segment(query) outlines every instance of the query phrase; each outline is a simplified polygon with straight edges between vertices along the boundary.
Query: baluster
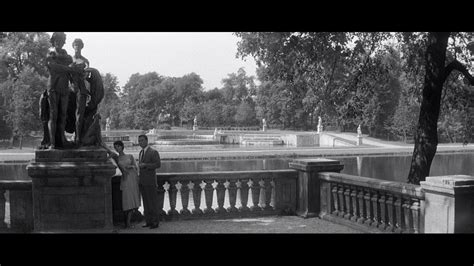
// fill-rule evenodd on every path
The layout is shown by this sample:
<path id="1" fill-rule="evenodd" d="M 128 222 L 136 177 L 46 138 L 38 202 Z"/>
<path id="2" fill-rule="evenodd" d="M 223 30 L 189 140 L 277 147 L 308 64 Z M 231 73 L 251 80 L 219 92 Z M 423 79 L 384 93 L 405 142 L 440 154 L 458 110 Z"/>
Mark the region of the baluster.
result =
<path id="1" fill-rule="evenodd" d="M 333 183 L 330 183 L 331 193 L 331 205 L 333 209 L 331 210 L 331 214 L 335 215 L 336 217 L 339 213 L 339 205 L 337 201 L 337 184 Z"/>
<path id="2" fill-rule="evenodd" d="M 176 197 L 176 205 L 175 209 L 178 213 L 178 214 L 182 212 L 180 212 L 183 208 L 183 206 L 181 194 L 181 189 L 183 185 L 181 185 L 183 184 L 179 181 L 178 180 L 175 186 L 177 190 Z"/>
<path id="3" fill-rule="evenodd" d="M 266 199 L 265 192 L 264 182 L 263 179 L 261 179 L 256 183 L 258 184 L 259 196 L 259 201 L 258 206 L 263 210 L 266 205 L 265 200 Z"/>
<path id="4" fill-rule="evenodd" d="M 339 210 L 338 214 L 340 217 L 344 217 L 345 213 L 345 212 L 344 205 L 345 207 L 343 191 L 343 186 L 342 184 L 338 184 L 338 194 Z"/>
<path id="5" fill-rule="evenodd" d="M 365 205 L 366 215 L 364 222 L 364 224 L 369 225 L 371 224 L 372 220 L 372 213 L 370 199 L 370 190 L 368 189 L 366 189 L 364 196 Z"/>
<path id="6" fill-rule="evenodd" d="M 238 185 L 238 189 L 240 193 L 241 206 L 239 207 L 239 211 L 242 212 L 250 211 L 247 205 L 248 203 L 249 188 L 248 183 L 249 180 L 245 179 L 241 179 L 243 180 L 239 180 Z"/>
<path id="7" fill-rule="evenodd" d="M 253 206 L 250 207 L 250 210 L 253 212 L 261 211 L 261 209 L 258 205 L 259 202 L 260 186 L 257 181 L 249 180 L 249 182 L 248 183 L 251 190 L 251 194 L 252 198 Z"/>
<path id="8" fill-rule="evenodd" d="M 396 215 L 395 224 L 395 232 L 397 233 L 401 233 L 402 231 L 402 205 L 400 196 L 397 196 L 394 204 L 395 210 L 395 217 Z"/>
<path id="9" fill-rule="evenodd" d="M 170 205 L 170 210 L 168 211 L 168 215 L 169 215 L 171 219 L 176 215 L 179 213 L 176 210 L 177 190 L 178 192 L 176 185 L 177 185 L 177 181 L 169 181 L 170 185 L 169 189 Z"/>
<path id="10" fill-rule="evenodd" d="M 225 194 L 225 188 L 224 184 L 225 180 L 219 180 L 217 181 L 216 192 L 218 206 L 215 211 L 217 213 L 226 213 L 226 209 L 222 206 L 224 206 Z"/>
<path id="11" fill-rule="evenodd" d="M 191 189 L 192 193 L 193 200 L 194 204 L 194 208 L 191 211 L 192 215 L 200 215 L 203 213 L 201 209 L 200 210 L 201 198 L 201 191 L 202 189 L 198 181 L 194 181 Z"/>
<path id="12" fill-rule="evenodd" d="M 350 219 L 351 215 L 351 210 L 350 193 L 350 186 L 346 186 L 346 187 L 343 194 L 344 194 L 345 202 L 345 213 L 344 218 L 346 219 Z"/>
<path id="13" fill-rule="evenodd" d="M 352 186 L 350 195 L 352 204 L 352 217 L 349 219 L 352 221 L 357 221 L 358 216 L 357 209 L 357 192 L 356 194 L 357 187 L 353 187 Z M 360 213 L 360 210 L 359 211 Z"/>
<path id="14" fill-rule="evenodd" d="M 363 188 L 359 188 L 358 191 L 357 195 L 359 210 L 359 217 L 357 220 L 357 222 L 362 224 L 364 222 L 365 218 L 364 218 L 366 214 L 364 206 L 364 193 Z"/>
<path id="15" fill-rule="evenodd" d="M 384 192 L 380 192 L 380 197 L 378 201 L 380 206 L 380 222 L 378 226 L 378 228 L 379 228 L 383 230 L 386 228 L 386 216 L 385 199 L 385 194 Z"/>
<path id="16" fill-rule="evenodd" d="M 237 189 L 236 180 L 231 180 L 233 179 L 229 180 L 228 188 L 229 200 L 230 207 L 227 208 L 227 211 L 230 212 L 236 212 L 239 210 L 234 206 L 236 205 L 237 193 Z"/>
<path id="17" fill-rule="evenodd" d="M 213 180 L 204 180 L 205 184 L 206 184 L 204 188 L 205 195 L 206 207 L 204 210 L 205 215 L 206 214 L 212 213 L 216 212 L 212 209 L 212 205 L 214 188 L 212 184 L 213 182 Z"/>
<path id="18" fill-rule="evenodd" d="M 165 190 L 164 186 L 166 181 L 162 180 L 157 180 L 157 187 L 158 201 L 159 219 L 159 220 L 163 220 L 166 216 L 166 212 L 164 210 L 164 206 Z"/>
<path id="19" fill-rule="evenodd" d="M 410 199 L 408 198 L 404 198 L 403 200 L 403 204 L 402 204 L 404 220 L 403 231 L 409 233 L 413 233 L 412 225 L 411 212 L 410 206 L 411 208 Z"/>
<path id="20" fill-rule="evenodd" d="M 271 201 L 270 205 L 272 206 L 272 209 L 275 209 L 275 183 L 273 179 L 270 183 L 271 185 Z"/>
<path id="21" fill-rule="evenodd" d="M 223 184 L 224 184 L 225 189 L 224 196 L 225 194 L 224 199 L 224 204 L 223 206 L 226 210 L 228 213 L 228 209 L 230 208 L 230 203 L 229 198 L 230 200 L 229 191 L 229 187 L 230 183 L 227 179 Z"/>
<path id="22" fill-rule="evenodd" d="M 376 227 L 378 227 L 379 223 L 378 221 L 379 219 L 379 214 L 378 209 L 379 211 L 378 202 L 378 193 L 377 191 L 373 191 L 372 197 L 371 201 L 372 200 L 373 218 L 373 223 L 372 221 L 371 226 Z"/>
<path id="23" fill-rule="evenodd" d="M 190 212 L 188 208 L 189 200 L 189 189 L 188 185 L 184 180 L 183 182 L 180 189 L 181 195 L 181 200 L 183 209 L 180 210 L 180 214 L 183 215 L 190 215 Z"/>
<path id="24" fill-rule="evenodd" d="M 272 187 L 273 189 L 271 182 L 273 181 L 269 178 L 267 178 L 263 180 L 263 181 L 264 197 L 264 202 L 265 204 L 264 209 L 265 211 L 269 211 L 273 210 L 273 207 L 271 206 L 272 194 Z"/>
<path id="25" fill-rule="evenodd" d="M 5 191 L 4 189 L 0 189 L 0 228 L 6 228 L 7 226 L 7 225 L 4 220 L 5 220 L 6 212 L 6 207 L 5 209 L 6 204 Z"/>
<path id="26" fill-rule="evenodd" d="M 386 202 L 387 206 L 388 218 L 386 230 L 387 231 L 393 232 L 395 223 L 394 214 L 394 208 L 393 203 L 394 203 L 392 194 L 388 194 L 388 199 Z"/>
<path id="27" fill-rule="evenodd" d="M 419 218 L 420 208 L 420 204 L 418 199 L 414 199 L 414 200 L 410 209 L 411 209 L 412 213 L 413 221 L 413 225 L 412 229 L 414 233 L 420 233 L 419 230 L 419 225 L 420 221 Z"/>
<path id="28" fill-rule="evenodd" d="M 169 220 L 168 212 L 170 209 L 170 183 L 167 181 L 165 181 L 162 187 L 163 187 L 164 191 L 163 211 L 164 213 L 162 216 L 162 220 L 164 219 Z"/>
<path id="29" fill-rule="evenodd" d="M 336 216 L 339 215 L 339 203 L 337 199 L 337 184 L 335 183 L 330 183 L 332 197 L 331 198 L 331 204 L 332 208 L 333 208 L 331 213 Z"/>

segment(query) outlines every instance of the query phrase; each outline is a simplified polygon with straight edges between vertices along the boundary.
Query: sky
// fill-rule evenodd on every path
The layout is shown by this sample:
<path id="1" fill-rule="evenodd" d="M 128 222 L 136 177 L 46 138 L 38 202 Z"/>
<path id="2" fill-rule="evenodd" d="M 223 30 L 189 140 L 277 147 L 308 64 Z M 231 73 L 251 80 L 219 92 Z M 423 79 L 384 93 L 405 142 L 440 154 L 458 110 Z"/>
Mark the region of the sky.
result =
<path id="1" fill-rule="evenodd" d="M 91 67 L 98 69 L 101 74 L 111 73 L 117 77 L 120 87 L 124 86 L 132 74 L 137 73 L 143 74 L 154 71 L 163 76 L 172 77 L 180 77 L 193 72 L 199 75 L 203 81 L 204 91 L 222 87 L 221 81 L 231 73 L 236 73 L 240 66 L 244 68 L 248 76 L 255 76 L 256 65 L 252 56 L 244 59 L 236 58 L 238 37 L 229 32 L 66 32 L 66 42 L 63 48 L 71 55 L 75 54 L 72 45 L 73 39 L 80 38 L 85 43 L 81 54 L 88 59 Z"/>

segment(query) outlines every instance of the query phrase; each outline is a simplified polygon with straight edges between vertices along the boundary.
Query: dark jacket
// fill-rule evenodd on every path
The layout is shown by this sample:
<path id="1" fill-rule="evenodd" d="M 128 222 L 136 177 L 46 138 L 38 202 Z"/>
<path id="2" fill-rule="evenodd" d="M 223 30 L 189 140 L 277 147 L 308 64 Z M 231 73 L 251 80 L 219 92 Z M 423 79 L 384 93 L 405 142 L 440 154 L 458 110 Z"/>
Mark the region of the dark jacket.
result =
<path id="1" fill-rule="evenodd" d="M 143 155 L 141 162 L 149 165 L 146 166 L 148 167 L 140 167 L 139 178 L 139 183 L 142 185 L 152 185 L 156 186 L 157 182 L 156 181 L 156 169 L 161 167 L 161 162 L 160 158 L 159 153 L 158 151 L 150 147 L 149 147 Z"/>

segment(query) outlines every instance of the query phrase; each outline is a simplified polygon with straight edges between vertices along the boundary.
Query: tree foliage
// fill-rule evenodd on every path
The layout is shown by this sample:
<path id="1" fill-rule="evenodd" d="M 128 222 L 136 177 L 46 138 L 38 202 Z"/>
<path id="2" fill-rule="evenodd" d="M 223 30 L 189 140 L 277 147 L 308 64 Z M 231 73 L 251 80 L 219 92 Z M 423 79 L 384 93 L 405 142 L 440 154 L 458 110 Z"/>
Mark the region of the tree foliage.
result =
<path id="1" fill-rule="evenodd" d="M 464 97 L 470 101 L 461 103 L 450 96 L 454 89 L 442 90 L 446 80 L 454 70 L 459 71 L 472 86 L 473 80 L 470 74 L 472 67 L 469 51 L 473 50 L 472 33 L 414 33 L 410 32 L 398 33 L 372 32 L 368 33 L 320 32 L 239 32 L 235 34 L 241 39 L 238 44 L 238 55 L 242 57 L 252 56 L 263 69 L 261 89 L 271 91 L 270 93 L 258 90 L 258 107 L 259 115 L 269 115 L 281 105 L 272 99 L 272 95 L 278 95 L 283 107 L 279 113 L 278 120 L 284 127 L 298 127 L 312 122 L 318 116 L 322 116 L 325 121 L 336 121 L 336 125 L 343 130 L 353 130 L 357 124 L 361 124 L 374 136 L 392 133 L 407 135 L 411 130 L 410 123 L 413 117 L 408 115 L 404 124 L 402 116 L 419 108 L 419 114 L 417 124 L 413 133 L 415 137 L 415 148 L 408 182 L 417 183 L 427 176 L 438 142 L 438 130 L 437 125 L 441 111 L 441 128 L 447 133 L 455 131 L 462 132 L 465 137 L 471 131 L 467 125 L 463 129 L 462 124 L 472 124 L 466 110 L 472 109 L 472 98 Z M 472 95 L 472 88 L 462 88 L 461 84 L 453 85 L 467 95 Z M 444 107 L 440 109 L 442 92 L 444 92 Z M 408 84 L 409 88 L 401 87 Z"/>

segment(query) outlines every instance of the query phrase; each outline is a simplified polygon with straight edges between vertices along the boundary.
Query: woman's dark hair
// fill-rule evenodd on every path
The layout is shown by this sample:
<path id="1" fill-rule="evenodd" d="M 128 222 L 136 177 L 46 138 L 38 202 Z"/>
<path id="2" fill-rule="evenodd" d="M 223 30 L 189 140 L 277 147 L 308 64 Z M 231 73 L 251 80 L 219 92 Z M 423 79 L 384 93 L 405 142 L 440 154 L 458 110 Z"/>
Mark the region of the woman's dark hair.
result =
<path id="1" fill-rule="evenodd" d="M 78 45 L 80 48 L 81 50 L 84 46 L 84 44 L 82 40 L 83 39 L 77 38 L 73 41 L 72 46 L 76 45 L 74 44 L 78 44 Z"/>
<path id="2" fill-rule="evenodd" d="M 124 143 L 122 141 L 118 140 L 119 141 L 116 141 L 112 144 L 115 146 L 116 145 L 121 147 L 124 148 Z"/>
<path id="3" fill-rule="evenodd" d="M 51 39 L 50 37 L 50 42 L 53 46 L 56 40 L 60 38 L 64 40 L 66 39 L 66 34 L 63 32 L 55 32 L 52 35 Z"/>

